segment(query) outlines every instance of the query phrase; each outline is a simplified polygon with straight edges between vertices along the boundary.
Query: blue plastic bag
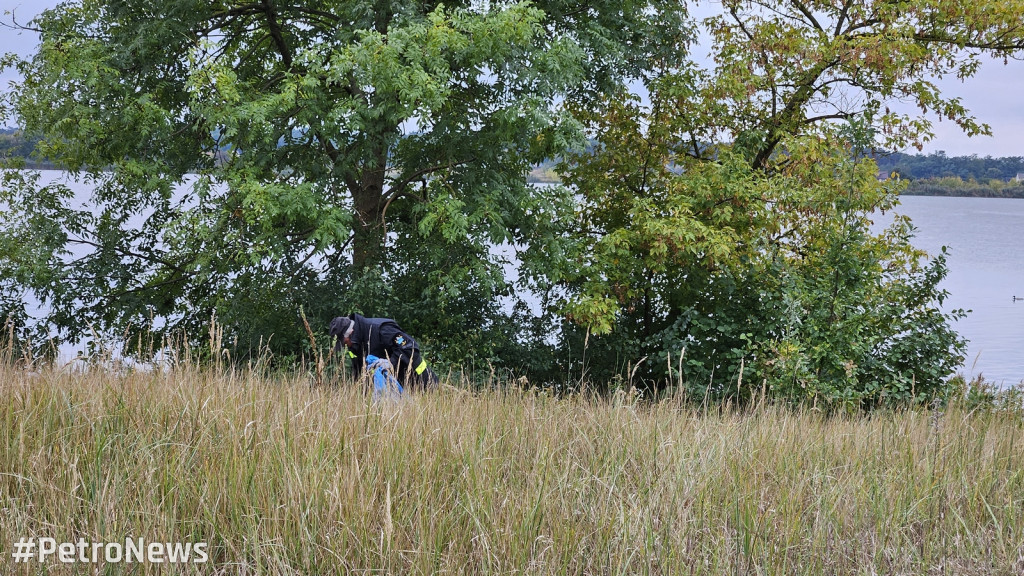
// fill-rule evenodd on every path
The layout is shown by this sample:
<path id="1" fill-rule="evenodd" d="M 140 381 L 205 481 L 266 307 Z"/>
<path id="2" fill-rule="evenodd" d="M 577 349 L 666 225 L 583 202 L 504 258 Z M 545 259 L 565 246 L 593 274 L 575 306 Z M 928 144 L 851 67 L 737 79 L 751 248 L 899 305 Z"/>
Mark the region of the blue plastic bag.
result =
<path id="1" fill-rule="evenodd" d="M 393 399 L 397 399 L 402 396 L 404 389 L 392 373 L 392 364 L 386 359 L 377 357 L 369 354 L 366 358 L 366 370 L 372 374 L 373 384 L 373 401 L 375 402 L 383 398 Z"/>

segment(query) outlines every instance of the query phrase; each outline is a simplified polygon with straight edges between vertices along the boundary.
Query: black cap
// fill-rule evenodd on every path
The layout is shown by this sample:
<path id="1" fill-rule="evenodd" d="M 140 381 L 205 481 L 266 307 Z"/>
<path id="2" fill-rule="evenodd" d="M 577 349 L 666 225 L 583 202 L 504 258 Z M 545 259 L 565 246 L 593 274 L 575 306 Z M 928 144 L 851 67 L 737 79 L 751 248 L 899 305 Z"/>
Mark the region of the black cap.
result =
<path id="1" fill-rule="evenodd" d="M 342 316 L 334 318 L 331 322 L 329 334 L 333 337 L 337 337 L 336 349 L 340 350 L 344 343 L 344 337 L 351 327 L 353 323 L 351 319 Z"/>

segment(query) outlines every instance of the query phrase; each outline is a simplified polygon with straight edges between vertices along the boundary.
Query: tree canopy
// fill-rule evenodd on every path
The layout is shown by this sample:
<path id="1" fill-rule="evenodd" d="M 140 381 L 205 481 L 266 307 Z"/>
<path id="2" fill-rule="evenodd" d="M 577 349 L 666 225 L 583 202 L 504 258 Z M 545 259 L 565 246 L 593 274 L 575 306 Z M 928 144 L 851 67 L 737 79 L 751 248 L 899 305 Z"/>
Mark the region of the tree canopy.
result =
<path id="1" fill-rule="evenodd" d="M 96 193 L 86 208 L 71 208 L 68 190 L 50 186 L 45 194 L 8 195 L 25 212 L 11 215 L 8 242 L 26 248 L 19 261 L 42 265 L 49 273 L 31 276 L 30 287 L 54 310 L 49 319 L 67 337 L 78 338 L 82 324 L 120 333 L 134 327 L 201 330 L 213 313 L 252 343 L 275 333 L 283 351 L 304 340 L 293 333 L 300 304 L 322 318 L 347 307 L 394 314 L 382 290 L 393 290 L 393 300 L 424 308 L 410 320 L 430 333 L 468 329 L 509 290 L 491 246 L 504 243 L 525 247 L 544 233 L 543 211 L 559 200 L 524 184 L 530 165 L 580 138 L 579 124 L 555 105 L 568 96 L 585 99 L 619 83 L 670 35 L 651 41 L 655 12 L 671 22 L 682 8 L 655 2 L 611 3 L 232 2 L 189 0 L 161 2 L 86 0 L 62 4 L 33 21 L 42 41 L 33 58 L 15 63 L 24 78 L 7 97 L 4 118 L 17 118 L 28 132 L 43 134 L 41 153 L 95 183 Z M 39 233 L 26 224 L 46 221 L 43 246 L 28 248 Z M 69 246 L 85 247 L 88 254 L 71 262 L 60 255 Z"/>
<path id="2" fill-rule="evenodd" d="M 639 375 L 655 388 L 676 381 L 704 396 L 749 398 L 762 385 L 780 396 L 860 405 L 934 394 L 959 361 L 963 343 L 948 326 L 957 313 L 941 312 L 944 261 L 913 250 L 911 224 L 901 220 L 882 234 L 867 229 L 870 212 L 892 208 L 898 184 L 878 181 L 868 150 L 918 145 L 930 138 L 930 117 L 949 119 L 971 134 L 987 133 L 956 97 L 939 93 L 935 76 L 971 77 L 983 57 L 1019 57 L 1024 47 L 1024 3 L 989 0 L 697 2 L 693 17 L 684 2 L 306 2 L 81 0 L 47 11 L 31 24 L 42 34 L 39 49 L 31 59 L 6 58 L 25 78 L 4 96 L 3 115 L 42 137 L 41 152 L 95 185 L 88 206 L 75 206 L 66 187 L 37 187 L 27 175 L 5 188 L 3 286 L 9 311 L 18 289 L 31 291 L 51 308 L 45 323 L 74 339 L 86 324 L 104 333 L 132 335 L 174 330 L 201 336 L 214 315 L 244 349 L 272 337 L 279 353 L 301 352 L 300 306 L 319 322 L 348 309 L 396 317 L 448 362 L 485 362 L 547 381 L 566 379 L 589 346 L 591 375 L 608 381 L 648 359 Z M 529 187 L 524 180 L 531 164 L 561 155 L 564 186 Z M 907 116 L 889 105 L 909 100 L 925 113 Z M 540 308 L 528 306 L 522 293 L 533 292 Z M 708 48 L 711 64 L 694 56 Z"/>
<path id="3" fill-rule="evenodd" d="M 602 340 L 605 378 L 643 357 L 649 364 L 643 371 L 656 378 L 679 372 L 691 395 L 749 398 L 763 387 L 776 395 L 858 405 L 932 395 L 961 360 L 963 343 L 948 326 L 962 311 L 942 312 L 943 254 L 929 261 L 912 247 L 913 226 L 900 218 L 882 234 L 870 230 L 872 214 L 893 208 L 900 184 L 878 181 L 873 151 L 920 145 L 931 137 L 931 115 L 955 122 L 969 134 L 988 133 L 956 97 L 941 94 L 932 80 L 944 76 L 971 77 L 984 57 L 1019 57 L 1024 47 L 1023 5 L 988 2 L 770 2 L 730 0 L 700 24 L 710 38 L 712 64 L 704 65 L 689 54 L 655 62 L 644 84 L 649 102 L 626 90 L 576 108 L 576 114 L 597 137 L 593 150 L 573 156 L 563 165 L 567 181 L 583 195 L 574 230 L 576 264 L 562 278 L 575 288 L 565 304 L 574 318 L 594 331 L 611 335 Z M 918 116 L 900 113 L 890 104 L 910 101 L 927 114 Z"/>

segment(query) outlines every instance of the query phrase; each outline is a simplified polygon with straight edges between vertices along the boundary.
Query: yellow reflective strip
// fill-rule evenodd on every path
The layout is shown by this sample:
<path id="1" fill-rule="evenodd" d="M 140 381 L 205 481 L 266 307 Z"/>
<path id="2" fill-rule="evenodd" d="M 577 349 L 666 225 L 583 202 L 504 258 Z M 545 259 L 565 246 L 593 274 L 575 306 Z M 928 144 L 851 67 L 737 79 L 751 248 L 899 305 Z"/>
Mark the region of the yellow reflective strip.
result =
<path id="1" fill-rule="evenodd" d="M 425 360 L 424 360 L 416 367 L 415 371 L 417 375 L 421 375 L 426 369 L 427 368 L 427 364 Z"/>
<path id="2" fill-rule="evenodd" d="M 346 352 L 349 358 L 356 358 L 356 355 L 350 350 Z"/>

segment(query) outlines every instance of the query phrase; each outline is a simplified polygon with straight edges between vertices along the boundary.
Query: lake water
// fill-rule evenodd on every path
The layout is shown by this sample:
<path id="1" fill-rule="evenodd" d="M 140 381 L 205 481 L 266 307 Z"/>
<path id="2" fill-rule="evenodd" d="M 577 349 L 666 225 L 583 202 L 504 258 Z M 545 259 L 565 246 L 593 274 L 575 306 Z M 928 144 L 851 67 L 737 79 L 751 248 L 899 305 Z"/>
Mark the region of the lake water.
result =
<path id="1" fill-rule="evenodd" d="M 1024 299 L 1024 199 L 956 198 L 913 196 L 904 196 L 896 211 L 911 217 L 918 230 L 914 245 L 935 254 L 945 245 L 950 250 L 947 260 L 949 274 L 941 286 L 951 293 L 945 305 L 946 309 L 963 308 L 972 311 L 967 317 L 957 322 L 955 328 L 970 341 L 963 374 L 970 377 L 982 374 L 987 380 L 1005 384 L 1014 384 L 1024 380 L 1024 300 L 1013 301 L 1015 297 Z"/>
<path id="2" fill-rule="evenodd" d="M 966 318 L 956 323 L 956 329 L 969 340 L 968 354 L 963 373 L 970 378 L 981 373 L 988 380 L 1007 385 L 1024 381 L 1024 300 L 1013 301 L 1015 296 L 1024 299 L 1024 240 L 1020 237 L 1024 229 L 1024 199 L 955 198 L 907 196 L 896 211 L 910 216 L 919 230 L 913 244 L 931 253 L 938 253 L 942 246 L 949 247 L 949 275 L 941 286 L 951 293 L 945 305 L 946 309 L 964 308 L 972 311 Z M 88 188 L 83 183 L 71 182 L 76 198 L 83 201 L 88 195 Z M 63 181 L 63 172 L 43 171 L 43 181 Z"/>

